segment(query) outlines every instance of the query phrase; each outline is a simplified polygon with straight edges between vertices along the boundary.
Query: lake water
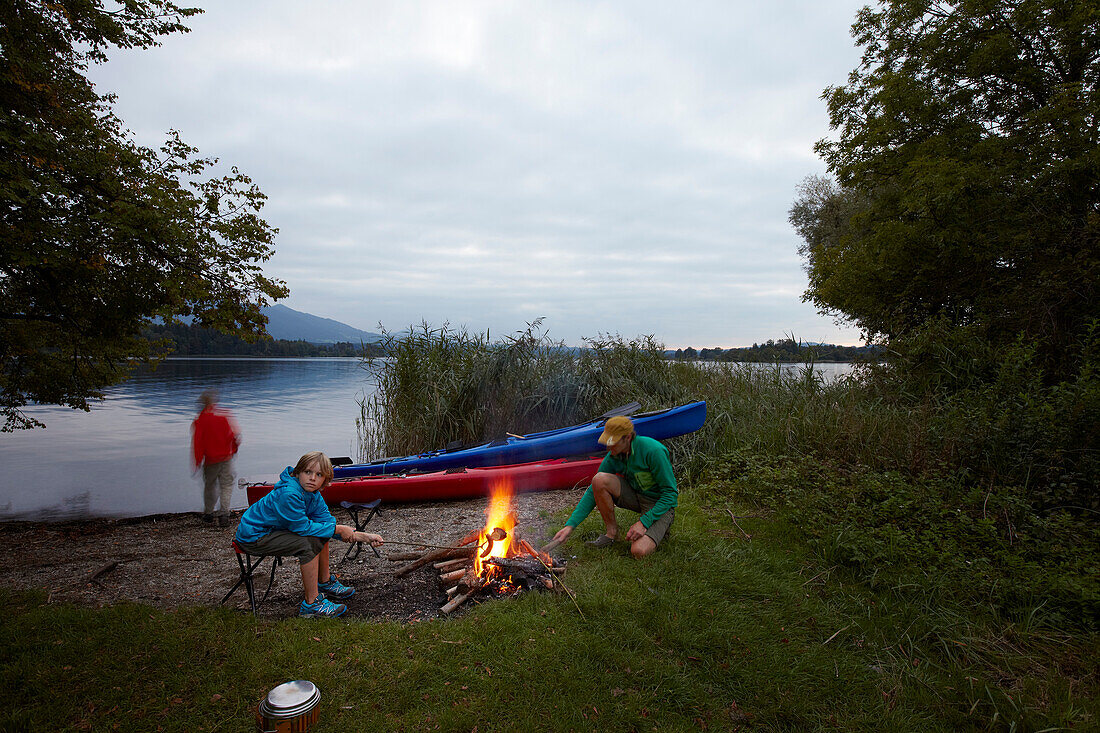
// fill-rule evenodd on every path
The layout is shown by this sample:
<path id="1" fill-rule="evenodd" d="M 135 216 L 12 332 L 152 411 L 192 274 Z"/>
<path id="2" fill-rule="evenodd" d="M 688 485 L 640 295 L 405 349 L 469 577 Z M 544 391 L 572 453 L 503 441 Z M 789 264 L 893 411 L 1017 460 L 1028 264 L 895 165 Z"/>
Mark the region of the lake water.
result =
<path id="1" fill-rule="evenodd" d="M 270 479 L 309 450 L 323 450 L 331 456 L 356 456 L 358 399 L 376 387 L 373 379 L 356 358 L 276 359 L 176 359 L 165 360 L 155 371 L 142 370 L 122 384 L 108 389 L 105 401 L 93 404 L 89 413 L 59 407 L 35 406 L 25 412 L 45 423 L 47 428 L 0 434 L 0 520 L 27 519 L 54 521 L 95 516 L 129 516 L 202 510 L 201 477 L 192 475 L 190 461 L 190 426 L 197 413 L 196 398 L 206 388 L 220 392 L 220 405 L 234 414 L 242 434 L 242 446 L 234 462 L 238 476 L 253 480 Z M 247 504 L 243 489 L 234 491 L 234 506 L 239 509 Z"/>
<path id="2" fill-rule="evenodd" d="M 0 435 L 0 520 L 28 519 L 54 521 L 100 516 L 116 517 L 202 510 L 201 479 L 190 472 L 190 425 L 196 414 L 196 398 L 207 387 L 219 390 L 222 406 L 233 413 L 242 431 L 242 447 L 234 462 L 238 476 L 250 480 L 270 480 L 309 450 L 321 450 L 332 456 L 357 457 L 356 419 L 360 413 L 358 401 L 377 387 L 374 379 L 355 358 L 277 359 L 173 359 L 165 360 L 155 371 L 142 370 L 125 382 L 108 390 L 105 401 L 93 404 L 89 413 L 51 406 L 35 406 L 25 412 L 47 424 L 45 428 Z M 816 364 L 825 379 L 833 379 L 851 372 L 850 364 Z M 234 508 L 243 508 L 247 503 L 243 489 L 234 491 Z M 782 365 L 781 372 L 792 372 L 802 365 Z M 752 365 L 761 369 L 776 369 L 771 365 Z"/>

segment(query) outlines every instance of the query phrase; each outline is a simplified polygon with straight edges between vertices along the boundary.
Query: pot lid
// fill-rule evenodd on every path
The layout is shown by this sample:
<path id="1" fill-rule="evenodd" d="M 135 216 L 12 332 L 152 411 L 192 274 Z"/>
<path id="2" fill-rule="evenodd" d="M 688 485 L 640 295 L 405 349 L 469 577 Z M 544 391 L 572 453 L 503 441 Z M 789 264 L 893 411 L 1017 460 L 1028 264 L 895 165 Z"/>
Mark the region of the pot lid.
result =
<path id="1" fill-rule="evenodd" d="M 320 698 L 320 691 L 312 682 L 305 680 L 295 680 L 279 685 L 270 691 L 260 707 L 264 713 L 279 717 L 293 717 L 309 710 L 316 705 Z"/>

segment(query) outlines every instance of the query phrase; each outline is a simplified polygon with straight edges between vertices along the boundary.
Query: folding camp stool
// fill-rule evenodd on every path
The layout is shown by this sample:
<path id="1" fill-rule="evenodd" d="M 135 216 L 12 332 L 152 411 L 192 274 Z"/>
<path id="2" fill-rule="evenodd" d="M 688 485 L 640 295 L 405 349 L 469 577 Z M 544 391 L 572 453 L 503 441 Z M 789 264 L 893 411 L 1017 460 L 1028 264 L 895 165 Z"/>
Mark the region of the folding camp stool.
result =
<path id="1" fill-rule="evenodd" d="M 268 584 L 262 599 L 257 603 L 255 596 L 255 592 L 253 580 L 253 574 L 267 556 L 252 556 L 238 544 L 236 540 L 232 540 L 232 545 L 240 570 L 240 575 L 236 583 L 222 599 L 221 604 L 225 603 L 234 592 L 243 584 L 247 592 L 254 617 L 256 616 L 258 606 L 265 601 L 273 583 L 275 572 L 282 562 L 282 556 L 272 556 L 272 564 Z"/>
<path id="2" fill-rule="evenodd" d="M 363 531 L 372 518 L 378 513 L 381 500 L 377 499 L 370 502 L 360 503 L 344 501 L 340 502 L 339 506 L 347 510 L 349 514 L 357 532 Z M 344 557 L 340 560 L 341 564 L 350 559 L 355 559 L 361 550 L 364 543 L 356 542 L 350 545 Z M 377 547 L 370 546 L 376 557 L 380 557 Z M 360 519 L 360 512 L 367 512 L 365 518 Z"/>

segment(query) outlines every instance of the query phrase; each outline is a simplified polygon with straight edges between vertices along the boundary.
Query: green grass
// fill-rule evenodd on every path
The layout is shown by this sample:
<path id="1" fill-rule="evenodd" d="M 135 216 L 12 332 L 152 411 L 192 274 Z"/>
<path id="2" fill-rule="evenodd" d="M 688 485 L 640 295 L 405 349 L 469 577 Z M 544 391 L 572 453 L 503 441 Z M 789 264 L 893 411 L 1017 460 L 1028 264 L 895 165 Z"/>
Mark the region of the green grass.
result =
<path id="1" fill-rule="evenodd" d="M 798 539 L 802 532 L 771 512 L 727 501 L 707 508 L 689 489 L 672 538 L 652 558 L 635 562 L 622 545 L 612 550 L 591 550 L 575 540 L 567 548 L 578 553 L 566 578 L 577 605 L 564 594 L 534 594 L 480 605 L 459 618 L 411 624 L 296 620 L 255 624 L 249 614 L 210 607 L 166 613 L 131 604 L 98 610 L 44 605 L 42 595 L 4 592 L 6 613 L 0 625 L 1 683 L 0 730 L 254 730 L 250 709 L 270 687 L 290 679 L 309 678 L 322 689 L 321 731 L 352 730 L 732 730 L 1033 730 L 1097 726 L 1100 646 L 1096 634 L 1069 635 L 995 620 L 997 616 L 891 588 L 872 589 L 849 572 L 829 565 Z M 590 518 L 579 534 L 597 529 Z"/>

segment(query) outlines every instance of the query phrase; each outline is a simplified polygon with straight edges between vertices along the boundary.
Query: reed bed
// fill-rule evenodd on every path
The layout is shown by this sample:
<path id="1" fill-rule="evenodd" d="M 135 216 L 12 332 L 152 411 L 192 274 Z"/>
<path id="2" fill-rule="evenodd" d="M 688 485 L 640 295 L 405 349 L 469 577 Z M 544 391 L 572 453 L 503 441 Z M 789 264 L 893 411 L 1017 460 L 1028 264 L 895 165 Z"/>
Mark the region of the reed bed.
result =
<path id="1" fill-rule="evenodd" d="M 621 404 L 638 400 L 647 411 L 705 399 L 708 413 L 703 430 L 671 442 L 679 463 L 689 473 L 717 453 L 745 450 L 788 456 L 812 455 L 824 461 L 920 475 L 958 464 L 981 429 L 933 401 L 894 400 L 867 385 L 873 370 L 865 369 L 838 380 L 825 380 L 813 367 L 811 350 L 801 368 L 782 369 L 777 365 L 667 361 L 663 346 L 649 337 L 602 336 L 587 340 L 583 349 L 572 349 L 550 339 L 537 319 L 523 331 L 499 340 L 446 325 L 436 328 L 423 324 L 402 334 L 385 334 L 386 358 L 366 359 L 363 365 L 377 377 L 378 391 L 362 401 L 358 429 L 361 460 L 406 455 L 451 444 L 473 444 L 511 434 L 523 434 L 583 422 Z"/>

